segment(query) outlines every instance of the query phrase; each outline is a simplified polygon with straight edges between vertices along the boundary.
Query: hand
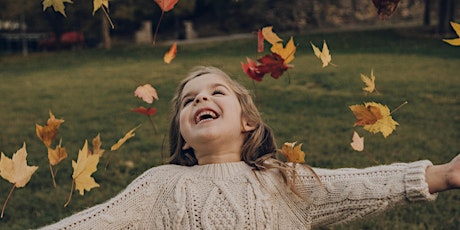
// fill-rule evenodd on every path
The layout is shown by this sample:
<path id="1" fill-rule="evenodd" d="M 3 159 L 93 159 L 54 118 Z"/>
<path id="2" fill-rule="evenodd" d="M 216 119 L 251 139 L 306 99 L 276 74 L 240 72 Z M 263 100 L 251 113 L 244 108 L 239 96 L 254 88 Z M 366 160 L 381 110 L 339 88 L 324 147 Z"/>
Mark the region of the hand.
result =
<path id="1" fill-rule="evenodd" d="M 440 192 L 451 189 L 460 189 L 460 153 L 448 163 L 440 165 L 429 166 L 426 170 L 426 181 L 428 185 L 430 193 Z"/>

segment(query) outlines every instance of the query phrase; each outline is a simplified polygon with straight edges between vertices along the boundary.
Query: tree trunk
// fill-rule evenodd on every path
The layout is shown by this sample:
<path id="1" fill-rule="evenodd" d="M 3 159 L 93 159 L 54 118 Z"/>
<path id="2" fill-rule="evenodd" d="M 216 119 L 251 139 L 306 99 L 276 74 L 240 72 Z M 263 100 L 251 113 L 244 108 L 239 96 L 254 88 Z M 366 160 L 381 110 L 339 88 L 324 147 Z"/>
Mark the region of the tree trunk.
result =
<path id="1" fill-rule="evenodd" d="M 455 9 L 455 0 L 441 0 L 439 3 L 438 27 L 438 33 L 442 35 L 447 33 L 449 31 L 450 25 L 449 27 L 449 22 L 453 20 Z"/>
<path id="2" fill-rule="evenodd" d="M 430 0 L 425 0 L 425 5 L 424 14 L 423 25 L 427 26 L 431 24 L 431 19 L 430 15 L 431 9 L 431 5 Z"/>
<path id="3" fill-rule="evenodd" d="M 104 48 L 107 50 L 110 50 L 112 46 L 112 43 L 110 33 L 110 25 L 108 20 L 105 14 L 102 13 L 104 12 L 100 12 L 101 18 L 101 26 L 103 41 Z"/>

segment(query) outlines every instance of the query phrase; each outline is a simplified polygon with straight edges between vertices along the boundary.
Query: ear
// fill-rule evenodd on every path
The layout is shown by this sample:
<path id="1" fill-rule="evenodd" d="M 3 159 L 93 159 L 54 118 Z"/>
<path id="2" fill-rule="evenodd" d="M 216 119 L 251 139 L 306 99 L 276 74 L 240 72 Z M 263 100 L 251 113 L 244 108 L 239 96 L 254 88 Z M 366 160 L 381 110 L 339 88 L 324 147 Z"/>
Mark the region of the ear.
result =
<path id="1" fill-rule="evenodd" d="M 242 132 L 249 132 L 255 130 L 256 126 L 254 123 L 255 122 L 250 122 L 245 119 L 243 119 L 242 122 Z"/>
<path id="2" fill-rule="evenodd" d="M 186 150 L 191 148 L 191 146 L 187 143 L 185 143 L 182 148 L 182 150 Z"/>

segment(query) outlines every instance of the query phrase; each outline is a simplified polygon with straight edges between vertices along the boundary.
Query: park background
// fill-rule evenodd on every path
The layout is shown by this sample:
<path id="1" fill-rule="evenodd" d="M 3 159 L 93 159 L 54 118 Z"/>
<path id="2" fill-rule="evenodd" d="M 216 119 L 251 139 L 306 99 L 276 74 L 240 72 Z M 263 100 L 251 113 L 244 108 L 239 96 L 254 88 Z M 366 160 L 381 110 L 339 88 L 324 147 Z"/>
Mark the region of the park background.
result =
<path id="1" fill-rule="evenodd" d="M 0 229 L 22 229 L 39 227 L 106 200 L 120 192 L 130 182 L 148 168 L 161 164 L 168 150 L 164 143 L 168 132 L 169 102 L 179 80 L 195 65 L 212 65 L 222 68 L 253 91 L 264 118 L 275 131 L 279 147 L 286 141 L 303 143 L 307 164 L 317 167 L 335 168 L 344 167 L 365 167 L 379 164 L 429 159 L 436 163 L 446 162 L 459 152 L 460 109 L 458 95 L 460 81 L 458 76 L 460 53 L 459 48 L 443 43 L 441 38 L 455 38 L 448 21 L 457 21 L 458 7 L 453 0 L 401 1 L 395 12 L 384 20 L 379 20 L 371 0 L 326 1 L 180 1 L 172 11 L 166 13 L 160 25 L 156 46 L 151 41 L 162 10 L 152 1 L 129 0 L 110 1 L 109 13 L 115 27 L 111 30 L 101 10 L 92 15 L 92 1 L 77 1 L 66 5 L 67 18 L 49 8 L 44 11 L 40 1 L 9 1 L 2 1 L 0 57 L 0 151 L 9 157 L 26 143 L 28 154 L 28 164 L 40 166 L 26 187 L 16 189 L 6 207 L 5 217 L 0 220 Z M 335 229 L 453 229 L 460 225 L 459 192 L 450 191 L 440 195 L 436 202 L 397 208 L 376 217 L 341 226 Z M 286 42 L 293 35 L 298 47 L 292 67 L 278 80 L 266 76 L 262 82 L 256 84 L 243 73 L 240 62 L 258 58 L 256 30 L 270 24 Z M 100 132 L 104 150 L 108 149 L 129 130 L 139 125 L 135 136 L 116 152 L 108 152 L 103 157 L 94 176 L 100 185 L 81 196 L 74 192 L 70 206 L 63 208 L 71 187 L 72 163 L 85 140 L 90 140 Z M 353 127 L 354 117 L 347 106 L 375 100 L 394 108 L 406 101 L 410 102 L 392 115 L 400 124 L 394 133 L 387 138 Z M 65 120 L 58 133 L 70 156 L 60 164 L 56 189 L 52 185 L 45 147 L 35 135 L 35 124 L 45 125 L 50 109 L 56 117 Z M 158 112 L 153 117 L 158 132 L 153 131 L 147 117 L 129 111 L 144 104 L 132 94 L 137 85 L 150 83 L 157 89 L 160 99 L 153 103 Z M 40 42 L 52 33 L 58 36 L 70 31 L 83 32 L 85 39 L 83 44 L 60 44 L 59 39 L 50 46 L 40 46 Z M 323 68 L 311 51 L 310 42 L 320 45 L 323 40 L 327 41 L 336 67 Z M 372 68 L 377 78 L 376 84 L 380 94 L 365 94 L 359 77 L 361 73 L 369 75 Z M 365 152 L 354 152 L 349 145 L 354 129 L 366 138 Z M 174 40 L 179 44 L 176 59 L 170 64 L 163 63 L 163 56 Z M 2 205 L 12 185 L 3 179 L 0 183 L 0 201 Z M 110 157 L 110 163 L 106 170 L 104 165 Z"/>

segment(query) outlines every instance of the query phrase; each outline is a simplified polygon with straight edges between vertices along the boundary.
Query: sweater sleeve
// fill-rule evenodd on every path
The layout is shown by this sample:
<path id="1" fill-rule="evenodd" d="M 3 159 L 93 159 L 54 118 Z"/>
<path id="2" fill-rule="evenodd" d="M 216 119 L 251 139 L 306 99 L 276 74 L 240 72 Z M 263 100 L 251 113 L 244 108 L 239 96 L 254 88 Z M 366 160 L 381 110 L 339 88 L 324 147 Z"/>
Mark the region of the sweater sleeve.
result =
<path id="1" fill-rule="evenodd" d="M 325 226 L 345 223 L 355 219 L 382 212 L 394 206 L 406 204 L 411 202 L 435 200 L 436 194 L 429 194 L 428 185 L 425 180 L 425 168 L 433 164 L 429 161 L 420 161 L 411 163 L 397 163 L 389 165 L 378 166 L 361 169 L 353 169 L 349 168 L 332 170 L 313 168 L 320 180 L 320 182 L 312 175 L 311 171 L 300 166 L 298 171 L 300 178 L 298 189 L 299 193 L 305 195 L 312 204 L 309 209 L 309 213 L 312 220 L 312 226 Z"/>
<path id="2" fill-rule="evenodd" d="M 136 229 L 142 217 L 148 212 L 146 203 L 155 199 L 161 189 L 155 182 L 158 177 L 161 170 L 157 170 L 154 168 L 147 171 L 137 178 L 121 192 L 116 196 L 109 200 L 101 204 L 97 205 L 65 218 L 58 222 L 41 228 L 45 230 L 66 229 Z"/>

